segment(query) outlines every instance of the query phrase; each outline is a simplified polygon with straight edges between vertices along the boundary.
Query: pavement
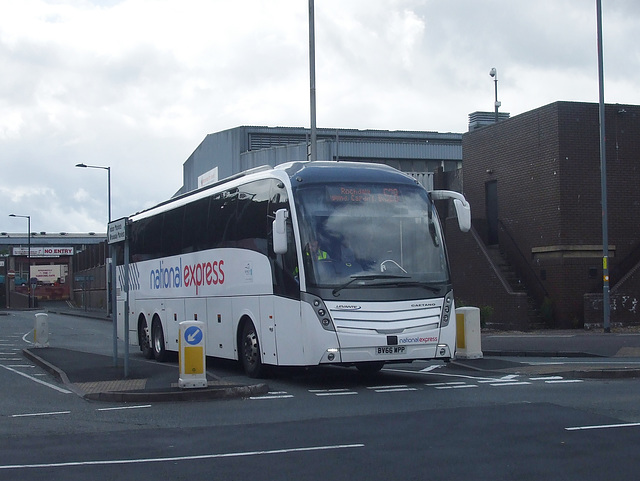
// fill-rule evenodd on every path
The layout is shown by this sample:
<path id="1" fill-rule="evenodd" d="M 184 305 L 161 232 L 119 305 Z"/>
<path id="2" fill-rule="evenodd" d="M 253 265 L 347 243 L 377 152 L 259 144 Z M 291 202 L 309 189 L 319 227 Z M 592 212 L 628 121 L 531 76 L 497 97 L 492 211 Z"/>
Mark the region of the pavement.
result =
<path id="1" fill-rule="evenodd" d="M 608 333 L 601 328 L 589 330 L 551 330 L 524 332 L 481 331 L 481 353 L 474 353 L 473 358 L 467 359 L 460 357 L 445 366 L 456 373 L 461 370 L 508 375 L 560 375 L 567 378 L 588 378 L 615 379 L 640 377 L 640 327 L 614 328 Z M 190 401 L 210 399 L 225 399 L 260 395 L 269 392 L 268 384 L 248 378 L 243 383 L 232 383 L 217 376 L 210 369 L 206 370 L 208 387 L 183 389 L 178 386 L 179 369 L 175 363 L 161 363 L 147 360 L 138 355 L 129 357 L 128 376 L 124 377 L 123 360 L 119 359 L 118 367 L 114 366 L 112 356 L 52 347 L 23 349 L 25 356 L 48 371 L 69 389 L 85 399 L 112 402 Z M 67 309 L 49 310 L 49 312 L 107 319 L 104 312 Z"/>

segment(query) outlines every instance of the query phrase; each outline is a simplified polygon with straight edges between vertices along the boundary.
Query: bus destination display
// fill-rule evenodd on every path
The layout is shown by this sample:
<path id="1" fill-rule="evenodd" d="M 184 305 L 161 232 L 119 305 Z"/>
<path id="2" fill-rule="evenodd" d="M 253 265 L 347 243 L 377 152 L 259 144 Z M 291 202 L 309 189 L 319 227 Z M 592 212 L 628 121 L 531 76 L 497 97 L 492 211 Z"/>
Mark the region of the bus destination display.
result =
<path id="1" fill-rule="evenodd" d="M 333 203 L 342 203 L 346 204 L 351 203 L 397 203 L 401 201 L 399 189 L 387 186 L 373 186 L 333 185 L 326 188 L 327 199 Z"/>

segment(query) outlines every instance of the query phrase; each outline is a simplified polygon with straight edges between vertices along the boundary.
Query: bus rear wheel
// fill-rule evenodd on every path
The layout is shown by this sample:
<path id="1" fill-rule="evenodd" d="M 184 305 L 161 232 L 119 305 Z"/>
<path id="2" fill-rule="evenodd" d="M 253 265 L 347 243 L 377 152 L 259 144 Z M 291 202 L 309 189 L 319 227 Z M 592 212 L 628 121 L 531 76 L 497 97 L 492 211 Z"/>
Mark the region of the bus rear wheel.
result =
<path id="1" fill-rule="evenodd" d="M 138 323 L 138 340 L 140 348 L 144 357 L 148 359 L 153 359 L 154 355 L 150 340 L 149 329 L 145 318 L 141 318 Z"/>
<path id="2" fill-rule="evenodd" d="M 162 362 L 166 361 L 167 357 L 167 352 L 165 348 L 165 341 L 162 327 L 161 323 L 158 318 L 153 320 L 152 327 L 152 335 L 153 355 L 158 362 Z"/>
<path id="3" fill-rule="evenodd" d="M 260 348 L 257 333 L 255 327 L 251 321 L 248 321 L 244 323 L 240 340 L 240 357 L 245 373 L 252 378 L 259 378 L 263 376 L 265 370 L 261 360 Z"/>

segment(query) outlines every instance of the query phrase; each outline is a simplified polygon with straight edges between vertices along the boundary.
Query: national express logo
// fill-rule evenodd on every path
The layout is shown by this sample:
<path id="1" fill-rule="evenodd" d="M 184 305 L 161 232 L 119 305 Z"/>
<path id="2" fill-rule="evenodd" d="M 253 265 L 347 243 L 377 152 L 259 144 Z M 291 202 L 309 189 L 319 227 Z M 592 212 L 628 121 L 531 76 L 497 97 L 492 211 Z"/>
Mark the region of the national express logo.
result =
<path id="1" fill-rule="evenodd" d="M 159 267 L 150 271 L 150 290 L 179 288 L 195 286 L 196 295 L 199 295 L 199 288 L 203 286 L 220 285 L 224 283 L 225 277 L 223 268 L 224 264 L 224 260 L 197 263 L 192 265 L 183 265 L 181 257 L 177 265 L 169 267 L 164 265 L 163 260 L 159 261 Z"/>

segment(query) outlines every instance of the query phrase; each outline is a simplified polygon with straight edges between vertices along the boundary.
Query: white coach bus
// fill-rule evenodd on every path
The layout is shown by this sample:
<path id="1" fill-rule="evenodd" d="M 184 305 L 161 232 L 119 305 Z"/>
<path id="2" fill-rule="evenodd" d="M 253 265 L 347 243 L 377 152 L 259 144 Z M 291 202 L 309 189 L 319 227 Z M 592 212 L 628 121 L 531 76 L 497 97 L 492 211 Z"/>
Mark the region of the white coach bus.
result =
<path id="1" fill-rule="evenodd" d="M 148 357 L 163 361 L 169 351 L 178 351 L 179 322 L 194 319 L 206 323 L 206 356 L 239 360 L 250 377 L 261 377 L 268 366 L 354 365 L 362 371 L 377 371 L 386 363 L 428 359 L 448 360 L 454 357 L 456 333 L 453 293 L 442 230 L 433 200 L 453 198 L 461 230 L 470 229 L 470 207 L 461 194 L 449 191 L 428 192 L 410 176 L 381 164 L 322 161 L 291 163 L 253 169 L 133 215 L 129 218 L 130 272 L 129 296 L 130 340 Z M 123 336 L 123 301 L 118 303 L 119 336 Z M 123 286 L 123 265 L 118 265 L 118 289 Z"/>

